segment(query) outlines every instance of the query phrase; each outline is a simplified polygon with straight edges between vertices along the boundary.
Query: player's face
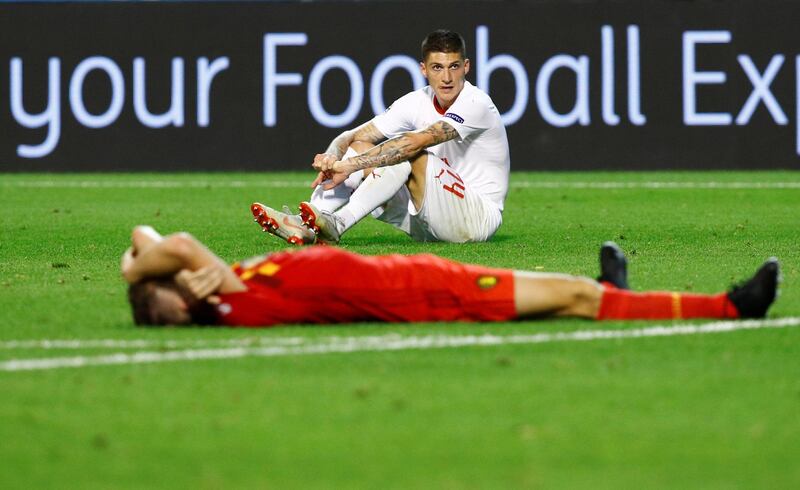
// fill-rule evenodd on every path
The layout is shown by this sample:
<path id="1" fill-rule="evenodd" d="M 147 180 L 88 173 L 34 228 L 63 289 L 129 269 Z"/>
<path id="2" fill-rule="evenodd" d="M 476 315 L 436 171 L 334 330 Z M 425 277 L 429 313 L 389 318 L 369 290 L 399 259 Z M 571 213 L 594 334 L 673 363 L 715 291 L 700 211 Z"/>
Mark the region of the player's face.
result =
<path id="1" fill-rule="evenodd" d="M 428 54 L 426 58 L 421 64 L 422 74 L 426 77 L 436 96 L 438 102 L 441 107 L 446 109 L 454 102 L 464 87 L 465 77 L 470 67 L 469 59 L 465 59 L 458 53 L 433 52 Z"/>

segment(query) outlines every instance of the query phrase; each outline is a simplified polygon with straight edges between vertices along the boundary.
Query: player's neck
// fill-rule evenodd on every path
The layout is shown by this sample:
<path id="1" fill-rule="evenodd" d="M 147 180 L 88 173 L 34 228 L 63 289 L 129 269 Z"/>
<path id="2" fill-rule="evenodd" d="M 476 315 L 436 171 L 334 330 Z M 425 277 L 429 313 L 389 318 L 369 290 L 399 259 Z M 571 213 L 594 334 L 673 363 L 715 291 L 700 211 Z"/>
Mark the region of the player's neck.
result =
<path id="1" fill-rule="evenodd" d="M 464 87 L 462 86 L 458 93 L 451 99 L 449 103 L 444 103 L 439 99 L 437 94 L 434 91 L 433 98 L 433 104 L 436 110 L 439 114 L 444 115 L 449 108 L 455 103 L 460 95 L 463 91 Z M 465 83 L 466 86 L 466 80 Z"/>
<path id="2" fill-rule="evenodd" d="M 439 114 L 444 115 L 449 107 L 454 103 L 456 99 L 455 98 L 448 104 L 444 104 L 439 101 L 438 97 L 434 94 L 433 101 L 434 106 L 436 110 Z"/>

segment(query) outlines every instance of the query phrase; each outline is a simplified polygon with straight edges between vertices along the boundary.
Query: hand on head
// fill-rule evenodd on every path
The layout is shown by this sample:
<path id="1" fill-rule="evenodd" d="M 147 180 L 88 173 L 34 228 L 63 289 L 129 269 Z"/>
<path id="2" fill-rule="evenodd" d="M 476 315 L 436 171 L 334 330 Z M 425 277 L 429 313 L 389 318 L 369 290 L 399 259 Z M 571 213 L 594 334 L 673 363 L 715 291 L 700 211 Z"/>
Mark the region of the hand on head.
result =
<path id="1" fill-rule="evenodd" d="M 205 299 L 210 303 L 215 304 L 219 304 L 219 297 L 211 295 L 218 290 L 223 280 L 223 271 L 219 267 L 207 266 L 194 271 L 183 269 L 175 275 L 175 282 L 189 291 L 193 296 L 199 300 Z"/>

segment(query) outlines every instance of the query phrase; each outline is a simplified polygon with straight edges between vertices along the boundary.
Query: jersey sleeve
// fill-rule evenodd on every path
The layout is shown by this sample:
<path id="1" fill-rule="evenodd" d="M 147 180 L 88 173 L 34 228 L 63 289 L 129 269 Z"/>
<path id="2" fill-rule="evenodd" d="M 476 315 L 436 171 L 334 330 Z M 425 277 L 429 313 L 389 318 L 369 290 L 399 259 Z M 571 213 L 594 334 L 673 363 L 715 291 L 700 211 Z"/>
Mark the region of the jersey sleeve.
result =
<path id="1" fill-rule="evenodd" d="M 456 131 L 459 135 L 459 139 L 463 141 L 472 136 L 479 134 L 488 129 L 494 124 L 494 119 L 492 111 L 496 111 L 493 105 L 489 103 L 477 93 L 463 95 L 470 95 L 465 98 L 459 97 L 440 119 L 450 124 Z"/>
<path id="2" fill-rule="evenodd" d="M 414 123 L 414 119 L 416 112 L 417 97 L 416 92 L 412 92 L 402 97 L 394 102 L 387 110 L 373 118 L 372 122 L 381 133 L 388 138 L 392 138 L 404 132 L 415 130 Z"/>

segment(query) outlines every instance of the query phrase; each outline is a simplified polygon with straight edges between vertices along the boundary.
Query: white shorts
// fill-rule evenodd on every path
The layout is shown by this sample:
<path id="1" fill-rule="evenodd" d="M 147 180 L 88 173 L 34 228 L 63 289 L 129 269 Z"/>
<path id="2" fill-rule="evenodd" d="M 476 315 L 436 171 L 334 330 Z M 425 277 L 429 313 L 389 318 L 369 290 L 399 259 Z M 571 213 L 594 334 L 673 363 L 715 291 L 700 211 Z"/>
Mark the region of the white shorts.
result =
<path id="1" fill-rule="evenodd" d="M 502 223 L 502 213 L 495 204 L 476 192 L 472 192 L 468 183 L 464 182 L 456 172 L 436 156 L 428 153 L 426 173 L 426 186 L 422 209 L 416 210 L 407 187 L 403 186 L 400 191 L 381 208 L 376 209 L 373 215 L 380 220 L 391 224 L 405 232 L 418 241 L 439 241 L 459 243 L 487 241 L 496 231 Z"/>

